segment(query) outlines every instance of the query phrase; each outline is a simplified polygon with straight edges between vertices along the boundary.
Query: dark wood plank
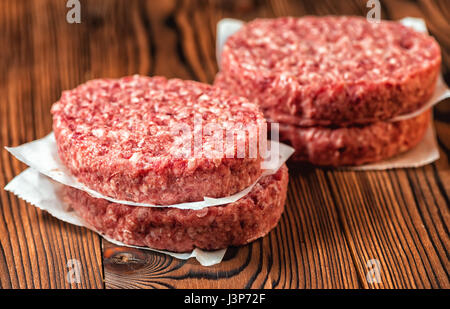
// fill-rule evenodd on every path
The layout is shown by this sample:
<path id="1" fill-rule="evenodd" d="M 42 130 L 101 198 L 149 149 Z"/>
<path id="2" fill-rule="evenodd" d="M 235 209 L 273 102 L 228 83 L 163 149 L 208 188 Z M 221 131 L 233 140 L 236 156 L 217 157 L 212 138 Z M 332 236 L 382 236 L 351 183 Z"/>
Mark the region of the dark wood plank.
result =
<path id="1" fill-rule="evenodd" d="M 290 185 L 285 212 L 279 225 L 266 237 L 242 248 L 231 248 L 222 264 L 211 267 L 202 267 L 195 261 L 179 261 L 164 255 L 112 245 L 90 231 L 64 224 L 0 189 L 0 287 L 50 287 L 77 288 L 102 287 L 102 262 L 106 288 L 380 288 L 388 287 L 449 288 L 449 203 L 450 181 L 449 155 L 450 143 L 449 105 L 446 101 L 435 109 L 435 123 L 441 149 L 441 160 L 423 168 L 376 172 L 357 172 L 290 166 Z M 0 146 L 15 145 L 41 137 L 51 130 L 50 107 L 64 89 L 69 89 L 86 80 L 99 77 L 117 77 L 130 74 L 161 75 L 212 82 L 217 71 L 214 48 L 216 23 L 223 17 L 232 17 L 247 20 L 259 17 L 341 14 L 366 15 L 368 10 L 364 0 L 340 1 L 327 0 L 305 1 L 283 0 L 253 1 L 249 0 L 171 1 L 82 1 L 82 24 L 68 24 L 65 20 L 66 9 L 64 1 L 0 1 L 0 46 L 10 46 L 0 51 Z M 382 1 L 382 17 L 396 19 L 411 15 L 425 18 L 431 33 L 437 38 L 443 49 L 443 69 L 448 79 L 450 45 L 448 40 L 450 11 L 446 0 L 420 1 Z M 25 167 L 2 150 L 0 154 L 0 187 L 4 185 Z M 69 285 L 65 279 L 67 259 L 78 259 L 82 267 L 81 283 Z M 381 284 L 371 284 L 366 279 L 370 259 L 378 259 L 381 267 Z"/>
<path id="2" fill-rule="evenodd" d="M 351 243 L 352 253 L 361 278 L 365 278 L 368 271 L 367 260 L 376 259 L 381 263 L 381 282 L 377 284 L 370 284 L 363 280 L 364 287 L 401 288 L 448 288 L 448 248 L 449 244 L 448 233 L 448 207 L 445 194 L 440 194 L 433 170 L 436 168 L 432 165 L 424 168 L 384 172 L 328 172 L 327 176 L 346 235 L 347 240 Z"/>
<path id="3" fill-rule="evenodd" d="M 105 262 L 105 283 L 107 288 L 140 287 L 165 288 L 359 288 L 357 275 L 344 235 L 340 229 L 336 211 L 334 209 L 329 191 L 323 185 L 325 181 L 323 172 L 319 170 L 312 170 L 306 175 L 292 173 L 286 208 L 279 225 L 266 237 L 241 248 L 230 248 L 221 264 L 210 267 L 203 267 L 193 260 L 181 261 L 160 254 L 132 249 L 127 249 L 105 242 L 104 258 Z M 123 260 L 135 262 L 128 263 Z"/>
<path id="4" fill-rule="evenodd" d="M 0 67 L 2 71 L 0 75 L 0 125 L 1 129 L 0 140 L 0 188 L 4 185 L 26 167 L 13 158 L 2 148 L 6 146 L 17 145 L 43 136 L 51 131 L 51 119 L 49 112 L 51 104 L 58 99 L 62 89 L 70 86 L 84 79 L 72 73 L 69 78 L 65 65 L 57 61 L 67 59 L 74 61 L 70 65 L 77 73 L 82 71 L 83 66 L 71 52 L 67 45 L 71 37 L 58 32 L 64 30 L 54 25 L 61 23 L 64 27 L 65 15 L 64 3 L 51 2 L 4 1 L 0 3 L 0 43 L 3 48 L 0 52 Z M 12 195 L 0 189 L 0 287 L 5 288 L 103 288 L 101 250 L 101 242 L 99 237 L 90 231 L 61 222 Z M 78 260 L 80 264 L 80 283 L 70 283 L 66 280 L 69 269 L 67 262 L 72 259 Z"/>

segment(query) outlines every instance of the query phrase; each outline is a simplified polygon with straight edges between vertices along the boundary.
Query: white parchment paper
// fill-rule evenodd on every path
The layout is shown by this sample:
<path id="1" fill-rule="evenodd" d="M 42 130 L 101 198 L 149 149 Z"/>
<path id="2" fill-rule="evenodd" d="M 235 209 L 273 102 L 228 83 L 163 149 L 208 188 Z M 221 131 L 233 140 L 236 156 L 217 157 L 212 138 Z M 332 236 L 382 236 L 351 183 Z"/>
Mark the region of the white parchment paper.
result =
<path id="1" fill-rule="evenodd" d="M 19 160 L 43 174 L 62 184 L 84 191 L 96 198 L 101 198 L 114 203 L 122 204 L 131 206 L 152 207 L 169 207 L 198 210 L 207 207 L 223 205 L 234 202 L 247 195 L 262 177 L 276 173 L 278 170 L 294 152 L 293 148 L 284 144 L 274 141 L 270 141 L 272 147 L 279 149 L 278 154 L 280 160 L 273 160 L 275 164 L 272 169 L 264 171 L 262 175 L 251 185 L 245 189 L 237 193 L 227 197 L 219 198 L 214 198 L 204 197 L 204 201 L 182 203 L 162 206 L 114 199 L 91 189 L 77 180 L 68 170 L 60 160 L 57 151 L 57 147 L 54 135 L 55 134 L 51 133 L 45 137 L 16 147 L 4 147 Z"/>
<path id="2" fill-rule="evenodd" d="M 55 217 L 63 221 L 79 226 L 89 228 L 111 242 L 117 245 L 131 247 L 153 251 L 166 254 L 176 258 L 185 260 L 191 258 L 195 258 L 202 266 L 211 266 L 220 263 L 225 255 L 226 249 L 214 251 L 204 251 L 199 249 L 195 249 L 189 253 L 178 253 L 153 249 L 146 247 L 131 246 L 111 239 L 103 235 L 87 224 L 72 210 L 67 207 L 61 198 L 59 193 L 64 185 L 51 179 L 32 168 L 28 168 L 12 180 L 4 189 L 9 191 L 40 209 L 46 211 Z"/>
<path id="3" fill-rule="evenodd" d="M 382 170 L 396 168 L 418 167 L 426 165 L 439 159 L 439 152 L 434 129 L 431 124 L 422 141 L 413 149 L 405 153 L 401 154 L 389 159 L 374 163 L 355 167 L 347 167 L 344 169 L 357 170 Z M 240 20 L 226 18 L 221 20 L 217 25 L 216 50 L 217 61 L 220 68 L 220 58 L 223 47 L 228 37 L 238 31 L 245 23 Z M 430 100 L 422 107 L 418 110 L 411 113 L 399 116 L 389 120 L 393 122 L 413 118 L 443 100 L 450 97 L 450 92 L 441 75 L 438 79 L 435 92 Z M 399 22 L 420 32 L 427 32 L 426 23 L 421 19 L 417 18 L 407 17 L 399 21 Z"/>

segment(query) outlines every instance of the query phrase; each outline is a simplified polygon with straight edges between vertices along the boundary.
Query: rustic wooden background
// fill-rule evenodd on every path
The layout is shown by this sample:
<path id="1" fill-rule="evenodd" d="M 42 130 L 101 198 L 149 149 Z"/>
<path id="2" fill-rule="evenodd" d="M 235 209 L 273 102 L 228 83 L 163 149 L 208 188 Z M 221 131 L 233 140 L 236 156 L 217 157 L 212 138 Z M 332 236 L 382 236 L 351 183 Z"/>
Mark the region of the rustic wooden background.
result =
<path id="1" fill-rule="evenodd" d="M 217 266 L 206 268 L 193 261 L 179 261 L 163 255 L 114 246 L 88 230 L 63 223 L 1 189 L 0 194 L 0 288 L 110 288 L 133 287 L 167 288 L 450 288 L 449 272 L 450 110 L 448 101 L 435 108 L 435 121 L 442 159 L 423 168 L 376 172 L 354 172 L 315 168 L 292 169 L 286 210 L 278 227 L 266 237 L 244 247 L 229 249 L 224 262 Z M 329 14 L 367 15 L 366 1 L 315 0 L 311 1 L 272 0 L 268 1 L 121 1 L 103 0 L 81 1 L 81 24 L 67 24 L 65 1 L 20 1 L 0 0 L 0 188 L 26 167 L 3 150 L 3 145 L 14 146 L 42 137 L 51 131 L 50 106 L 59 98 L 61 91 L 95 77 L 117 77 L 131 74 L 162 75 L 211 82 L 217 70 L 215 59 L 215 26 L 222 17 L 233 17 L 249 20 L 256 17 L 270 17 L 286 15 Z M 422 17 L 442 47 L 444 76 L 449 83 L 450 39 L 450 0 L 432 0 L 413 1 L 382 1 L 382 18 L 397 19 L 406 16 Z M 69 259 L 79 259 L 81 267 L 81 284 L 69 284 L 66 280 Z M 372 259 L 379 260 L 381 268 L 381 283 L 369 284 L 365 278 L 369 268 L 367 262 Z"/>

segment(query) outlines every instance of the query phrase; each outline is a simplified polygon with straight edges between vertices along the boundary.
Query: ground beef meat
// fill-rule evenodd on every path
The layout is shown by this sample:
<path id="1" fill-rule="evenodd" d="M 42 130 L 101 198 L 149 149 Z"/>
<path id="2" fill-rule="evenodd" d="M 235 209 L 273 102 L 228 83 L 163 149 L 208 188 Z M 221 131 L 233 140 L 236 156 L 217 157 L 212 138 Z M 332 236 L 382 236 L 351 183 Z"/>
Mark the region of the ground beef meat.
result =
<path id="1" fill-rule="evenodd" d="M 264 176 L 248 195 L 233 203 L 225 205 L 205 208 L 200 210 L 186 210 L 164 207 L 138 207 L 115 204 L 103 199 L 96 199 L 84 192 L 70 187 L 65 187 L 63 193 L 64 201 L 73 209 L 90 225 L 99 232 L 111 238 L 130 245 L 143 246 L 176 252 L 188 252 L 196 248 L 212 250 L 234 246 L 243 245 L 267 234 L 271 229 L 275 227 L 284 209 L 288 180 L 288 171 L 284 164 L 274 175 Z"/>
<path id="2" fill-rule="evenodd" d="M 53 128 L 60 158 L 78 180 L 92 189 L 116 199 L 163 205 L 202 200 L 204 196 L 221 197 L 236 193 L 253 183 L 261 174 L 259 150 L 254 157 L 247 149 L 243 157 L 238 157 L 238 139 L 233 143 L 227 143 L 217 146 L 214 139 L 208 137 L 204 130 L 207 125 L 218 124 L 228 133 L 248 129 L 246 137 L 254 136 L 265 121 L 257 106 L 244 98 L 231 95 L 227 91 L 197 82 L 157 77 L 130 76 L 118 79 L 101 79 L 89 81 L 72 90 L 64 91 L 61 98 L 52 106 Z M 180 147 L 178 138 L 188 142 L 190 155 L 183 152 L 187 148 Z M 199 139 L 201 147 L 191 151 L 191 142 Z M 196 126 L 196 116 L 201 123 L 200 132 Z M 189 131 L 173 130 L 181 125 Z"/>
<path id="3" fill-rule="evenodd" d="M 249 23 L 229 38 L 224 46 L 221 57 L 221 73 L 217 76 L 215 84 L 258 103 L 267 116 L 274 120 L 300 126 L 358 124 L 384 120 L 416 110 L 430 98 L 434 90 L 441 63 L 440 48 L 434 39 L 426 34 L 419 33 L 396 22 L 384 21 L 380 23 L 371 23 L 361 17 L 340 17 L 328 16 L 298 18 L 286 17 L 274 19 L 258 19 Z"/>
<path id="4" fill-rule="evenodd" d="M 328 127 L 299 127 L 286 124 L 280 124 L 280 140 L 290 144 L 297 150 L 291 159 L 293 161 L 306 161 L 317 165 L 330 166 L 357 165 L 374 162 L 388 158 L 406 151 L 417 145 L 422 139 L 430 123 L 430 109 L 422 114 L 411 119 L 395 122 L 376 122 L 368 125 L 332 128 Z"/>

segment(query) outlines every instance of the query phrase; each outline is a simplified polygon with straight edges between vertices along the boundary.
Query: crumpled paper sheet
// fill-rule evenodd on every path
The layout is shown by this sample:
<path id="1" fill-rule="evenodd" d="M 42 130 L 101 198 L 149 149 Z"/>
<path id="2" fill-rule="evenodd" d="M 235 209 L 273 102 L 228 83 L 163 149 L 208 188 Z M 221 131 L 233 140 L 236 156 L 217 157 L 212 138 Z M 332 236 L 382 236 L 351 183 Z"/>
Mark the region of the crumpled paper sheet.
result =
<path id="1" fill-rule="evenodd" d="M 370 170 L 383 170 L 397 168 L 406 168 L 423 166 L 431 163 L 439 159 L 439 150 L 434 129 L 432 125 L 430 125 L 422 141 L 413 149 L 409 151 L 391 158 L 379 162 L 358 166 L 340 168 L 342 169 L 359 171 Z M 245 23 L 240 20 L 226 18 L 219 21 L 217 26 L 216 47 L 216 53 L 217 61 L 220 67 L 220 58 L 222 50 L 227 38 L 239 30 Z M 395 117 L 389 121 L 397 121 L 409 119 L 414 117 L 445 99 L 450 97 L 450 92 L 441 75 L 438 79 L 435 92 L 432 98 L 420 109 L 411 113 Z M 399 22 L 420 32 L 427 32 L 426 23 L 421 19 L 417 18 L 407 17 L 399 21 Z"/>
<path id="2" fill-rule="evenodd" d="M 20 198 L 42 210 L 46 211 L 53 216 L 65 222 L 90 229 L 96 232 L 109 241 L 117 245 L 144 249 L 166 254 L 179 259 L 183 259 L 196 258 L 202 266 L 210 266 L 220 263 L 225 255 L 226 249 L 214 251 L 204 251 L 199 249 L 195 249 L 189 253 L 178 253 L 128 245 L 111 239 L 103 235 L 87 224 L 72 210 L 65 205 L 59 193 L 64 185 L 50 179 L 32 168 L 28 168 L 12 180 L 4 189 L 11 192 Z"/>
<path id="3" fill-rule="evenodd" d="M 119 200 L 106 196 L 94 190 L 79 182 L 61 162 L 57 153 L 57 147 L 54 135 L 55 134 L 51 133 L 45 137 L 16 147 L 4 147 L 19 160 L 43 174 L 62 184 L 84 191 L 96 198 L 106 199 L 111 202 L 121 204 L 132 206 L 151 207 L 169 207 L 198 210 L 207 207 L 223 205 L 234 202 L 248 194 L 260 179 L 262 177 L 276 173 L 279 168 L 293 153 L 294 148 L 275 141 L 271 141 L 271 147 L 278 147 L 279 160 L 274 163 L 278 163 L 269 170 L 265 170 L 261 176 L 255 182 L 245 189 L 237 193 L 227 197 L 219 198 L 214 198 L 204 197 L 204 201 L 182 203 L 163 206 L 129 201 Z"/>

